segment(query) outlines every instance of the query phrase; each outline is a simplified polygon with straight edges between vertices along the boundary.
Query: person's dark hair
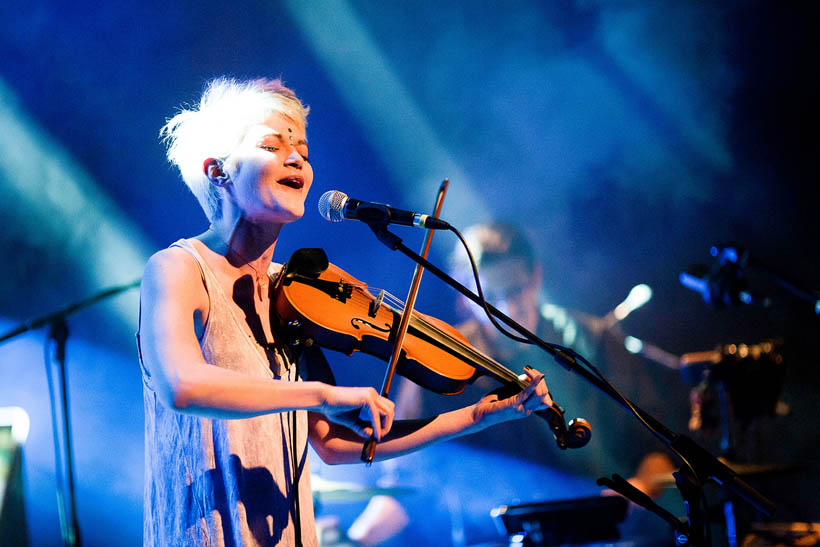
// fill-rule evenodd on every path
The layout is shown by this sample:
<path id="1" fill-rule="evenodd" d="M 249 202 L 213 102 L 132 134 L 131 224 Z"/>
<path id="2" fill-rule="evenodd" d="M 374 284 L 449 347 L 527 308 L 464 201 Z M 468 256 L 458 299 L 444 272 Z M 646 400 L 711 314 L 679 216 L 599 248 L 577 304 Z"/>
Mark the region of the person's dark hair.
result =
<path id="1" fill-rule="evenodd" d="M 536 259 L 534 249 L 528 237 L 520 227 L 508 222 L 492 222 L 470 226 L 465 230 L 464 236 L 470 248 L 479 267 L 492 265 L 516 259 L 522 259 L 529 270 L 534 270 Z M 462 247 L 458 245 L 451 255 L 451 265 L 455 271 L 469 270 L 469 261 Z"/>

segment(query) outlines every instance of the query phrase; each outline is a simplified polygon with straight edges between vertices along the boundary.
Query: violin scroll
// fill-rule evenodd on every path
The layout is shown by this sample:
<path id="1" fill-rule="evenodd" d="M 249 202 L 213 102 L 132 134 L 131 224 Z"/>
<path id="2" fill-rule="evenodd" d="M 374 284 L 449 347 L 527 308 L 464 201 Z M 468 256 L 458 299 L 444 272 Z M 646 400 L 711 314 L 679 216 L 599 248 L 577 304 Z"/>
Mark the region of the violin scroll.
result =
<path id="1" fill-rule="evenodd" d="M 576 418 L 566 423 L 563 409 L 554 402 L 552 406 L 536 413 L 540 417 L 546 420 L 559 448 L 563 450 L 569 448 L 573 449 L 585 446 L 591 438 L 591 426 L 584 418 Z"/>
<path id="2" fill-rule="evenodd" d="M 591 438 L 591 426 L 588 421 L 582 418 L 576 418 L 566 423 L 564 411 L 554 400 L 552 405 L 544 410 L 536 411 L 535 414 L 546 421 L 558 447 L 562 450 L 569 448 L 574 449 L 584 447 Z M 500 400 L 513 396 L 524 388 L 523 380 L 519 379 L 517 381 L 506 384 L 492 391 Z"/>
<path id="3" fill-rule="evenodd" d="M 590 422 L 582 418 L 576 418 L 568 421 L 567 444 L 568 448 L 580 448 L 586 445 L 590 439 L 592 434 Z"/>

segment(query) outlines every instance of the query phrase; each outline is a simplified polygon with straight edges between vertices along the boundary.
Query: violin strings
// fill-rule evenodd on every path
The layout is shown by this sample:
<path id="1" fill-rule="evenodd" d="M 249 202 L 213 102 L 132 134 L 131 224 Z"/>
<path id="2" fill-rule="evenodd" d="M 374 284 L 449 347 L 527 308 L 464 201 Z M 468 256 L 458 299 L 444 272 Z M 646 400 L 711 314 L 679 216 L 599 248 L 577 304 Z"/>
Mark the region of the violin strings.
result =
<path id="1" fill-rule="evenodd" d="M 417 328 L 432 337 L 443 341 L 458 354 L 469 356 L 471 361 L 483 363 L 485 369 L 502 378 L 520 383 L 518 375 L 471 346 L 462 342 L 415 314 L 411 319 L 411 324 L 415 323 Z M 383 301 L 396 308 L 400 312 L 404 310 L 405 302 L 388 292 L 384 291 Z M 380 294 L 382 290 L 373 287 L 367 287 L 374 299 Z"/>
<path id="2" fill-rule="evenodd" d="M 397 311 L 401 311 L 404 309 L 405 305 L 404 301 L 384 290 L 383 300 L 397 309 Z M 371 287 L 367 287 L 367 288 L 373 297 L 376 298 L 381 294 L 382 290 L 377 288 Z"/>
<path id="3" fill-rule="evenodd" d="M 469 357 L 470 361 L 482 363 L 483 367 L 490 372 L 494 372 L 498 377 L 521 384 L 520 378 L 515 373 L 471 346 L 462 342 L 419 316 L 415 315 L 411 319 L 411 324 L 415 323 L 417 328 L 432 338 L 444 341 L 446 345 L 460 355 Z M 377 288 L 355 283 L 349 283 L 357 290 L 351 297 L 356 304 L 368 305 L 376 298 L 383 294 L 382 301 L 399 312 L 403 311 L 405 306 L 404 301 L 388 292 Z"/>
<path id="4" fill-rule="evenodd" d="M 422 331 L 426 329 L 429 336 L 430 331 L 445 341 L 453 349 L 457 352 L 463 355 L 467 354 L 472 362 L 481 362 L 483 367 L 487 370 L 494 373 L 501 378 L 520 383 L 520 379 L 516 374 L 483 353 L 469 345 L 453 337 L 436 326 L 419 317 L 414 316 L 412 319 Z"/>

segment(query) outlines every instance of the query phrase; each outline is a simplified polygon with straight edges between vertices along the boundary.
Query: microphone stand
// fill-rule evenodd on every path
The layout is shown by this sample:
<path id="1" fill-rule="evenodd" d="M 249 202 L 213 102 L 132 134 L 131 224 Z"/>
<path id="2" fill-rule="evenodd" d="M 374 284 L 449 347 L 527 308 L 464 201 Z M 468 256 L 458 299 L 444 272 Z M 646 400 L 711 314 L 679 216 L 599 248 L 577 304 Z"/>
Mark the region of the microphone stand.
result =
<path id="1" fill-rule="evenodd" d="M 749 251 L 738 246 L 730 245 L 715 245 L 710 250 L 710 254 L 717 258 L 718 262 L 714 271 L 702 280 L 694 279 L 685 272 L 681 274 L 681 281 L 684 285 L 701 293 L 708 304 L 718 307 L 742 304 L 750 304 L 756 301 L 766 307 L 771 306 L 771 295 L 765 295 L 761 299 L 737 283 L 742 279 L 746 268 L 753 268 L 762 273 L 768 280 L 793 296 L 811 306 L 815 315 L 820 315 L 820 293 L 798 285 L 776 271 L 773 267 L 751 255 Z M 716 303 L 713 299 L 719 299 Z"/>
<path id="2" fill-rule="evenodd" d="M 71 547 L 82 546 L 76 510 L 71 434 L 67 380 L 65 363 L 66 345 L 69 333 L 66 318 L 78 311 L 97 302 L 139 286 L 141 280 L 137 279 L 131 283 L 106 289 L 93 296 L 76 302 L 56 311 L 31 320 L 25 321 L 0 336 L 0 344 L 25 332 L 48 325 L 49 329 L 47 340 L 54 343 L 54 363 L 49 362 L 49 356 L 46 352 L 46 368 L 51 403 L 53 436 L 55 455 L 55 472 L 57 476 L 57 490 L 58 512 L 62 537 L 64 545 Z M 58 389 L 56 396 L 52 368 L 57 373 Z M 58 401 L 61 413 L 58 418 Z"/>
<path id="3" fill-rule="evenodd" d="M 764 515 L 771 516 L 776 505 L 749 485 L 705 449 L 686 436 L 674 432 L 648 413 L 638 407 L 618 392 L 610 383 L 606 382 L 578 363 L 576 356 L 585 361 L 583 357 L 572 350 L 555 346 L 546 342 L 488 303 L 488 308 L 493 315 L 532 343 L 551 355 L 555 361 L 569 371 L 576 373 L 615 401 L 629 410 L 675 453 L 691 467 L 691 472 L 679 471 L 676 475 L 676 483 L 684 500 L 689 522 L 678 529 L 677 545 L 705 546 L 708 535 L 704 533 L 708 525 L 701 509 L 702 481 L 709 479 L 731 491 Z M 399 251 L 475 303 L 481 305 L 479 297 L 436 266 L 404 245 L 399 237 L 388 231 L 386 222 L 367 224 L 380 241 L 393 251 Z M 640 504 L 633 496 L 625 496 Z M 628 489 L 620 489 L 626 493 L 631 494 Z"/>
<path id="4" fill-rule="evenodd" d="M 599 478 L 596 482 L 597 485 L 606 487 L 620 494 L 624 497 L 643 507 L 649 511 L 655 514 L 668 523 L 674 531 L 676 536 L 676 545 L 693 545 L 694 543 L 690 541 L 690 529 L 695 527 L 691 519 L 687 522 L 682 521 L 658 505 L 646 494 L 632 485 L 625 479 L 617 474 L 613 474 L 611 479 L 605 477 Z M 679 473 L 674 473 L 677 482 Z"/>

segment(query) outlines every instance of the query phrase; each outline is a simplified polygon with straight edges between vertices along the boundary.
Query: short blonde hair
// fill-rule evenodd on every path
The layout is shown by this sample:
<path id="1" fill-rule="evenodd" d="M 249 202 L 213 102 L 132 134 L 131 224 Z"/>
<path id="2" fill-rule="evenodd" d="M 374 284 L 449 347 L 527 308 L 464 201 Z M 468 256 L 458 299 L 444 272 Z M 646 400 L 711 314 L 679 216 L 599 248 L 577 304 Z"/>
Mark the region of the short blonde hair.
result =
<path id="1" fill-rule="evenodd" d="M 196 198 L 209 220 L 213 221 L 220 216 L 221 195 L 217 188 L 209 182 L 203 168 L 206 158 L 225 160 L 241 142 L 249 127 L 261 123 L 273 113 L 277 112 L 306 127 L 309 108 L 304 106 L 292 90 L 284 86 L 281 80 L 258 79 L 246 81 L 225 77 L 220 77 L 209 81 L 198 105 L 192 106 L 185 105 L 160 129 L 160 136 L 167 149 L 167 159 L 179 168 L 182 178 Z"/>

